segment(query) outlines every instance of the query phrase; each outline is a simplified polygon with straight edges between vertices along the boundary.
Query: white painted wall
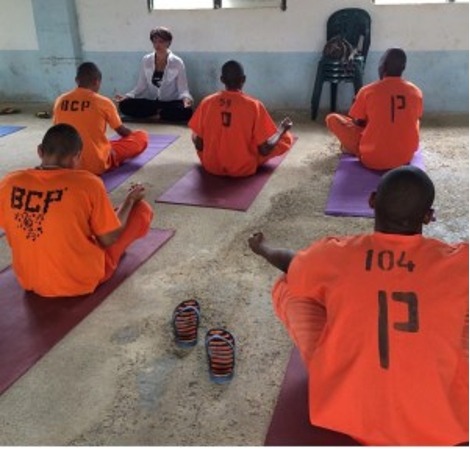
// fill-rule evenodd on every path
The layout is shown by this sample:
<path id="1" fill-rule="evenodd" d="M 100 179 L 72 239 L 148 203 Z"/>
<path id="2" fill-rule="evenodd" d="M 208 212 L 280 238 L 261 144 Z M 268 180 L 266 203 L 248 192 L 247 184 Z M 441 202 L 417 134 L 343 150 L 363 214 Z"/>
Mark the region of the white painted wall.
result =
<path id="1" fill-rule="evenodd" d="M 219 88 L 218 78 L 221 64 L 229 58 L 241 59 L 248 73 L 247 91 L 264 101 L 269 108 L 308 108 L 318 60 L 325 41 L 326 19 L 336 10 L 347 7 L 360 7 L 368 10 L 372 18 L 372 40 L 364 78 L 365 83 L 376 79 L 378 61 L 383 51 L 390 46 L 402 46 L 410 56 L 405 77 L 421 87 L 425 95 L 425 111 L 430 112 L 468 112 L 468 93 L 469 3 L 447 4 L 376 6 L 369 0 L 289 0 L 286 13 L 276 9 L 260 9 L 193 11 L 147 11 L 146 0 L 0 0 L 0 71 L 2 78 L 0 85 L 0 99 L 11 101 L 50 101 L 73 84 L 76 62 L 83 58 L 97 61 L 104 74 L 102 93 L 109 96 L 118 91 L 127 91 L 135 85 L 140 57 L 150 49 L 149 30 L 159 25 L 166 25 L 174 31 L 173 50 L 183 58 L 187 66 L 191 91 L 197 100 Z M 346 84 L 340 97 L 340 107 L 346 108 L 352 99 L 351 85 Z M 79 37 L 69 35 L 75 28 L 75 20 L 68 15 L 77 9 Z M 322 105 L 327 108 L 329 96 L 325 94 L 322 98 Z"/>
<path id="2" fill-rule="evenodd" d="M 173 51 L 218 52 L 302 52 L 320 51 L 324 43 L 327 17 L 336 10 L 346 7 L 358 7 L 368 10 L 372 18 L 372 34 L 371 51 L 382 51 L 393 45 L 400 46 L 408 51 L 469 50 L 469 4 L 458 4 L 391 6 L 376 6 L 369 0 L 288 0 L 288 11 L 282 12 L 278 9 L 258 9 L 194 11 L 156 11 L 148 13 L 145 0 L 77 0 L 77 6 L 81 33 L 85 51 L 143 51 L 151 48 L 148 36 L 149 30 L 158 25 L 170 26 L 174 34 Z"/>
<path id="3" fill-rule="evenodd" d="M 277 9 L 257 9 L 194 11 L 156 11 L 148 13 L 145 0 L 77 0 L 80 31 L 85 51 L 143 51 L 149 48 L 148 31 L 158 25 L 167 25 L 173 30 L 175 37 L 173 47 L 175 51 L 220 52 L 301 52 L 320 51 L 324 42 L 326 18 L 337 9 L 344 7 L 360 7 L 370 11 L 373 29 L 371 51 L 381 51 L 392 45 L 402 46 L 408 51 L 469 50 L 469 4 L 457 4 L 393 6 L 376 6 L 369 0 L 288 0 L 288 9 L 284 13 Z M 31 0 L 1 0 L 0 29 L 0 50 L 38 50 L 38 45 Z"/>
<path id="4" fill-rule="evenodd" d="M 32 8 L 31 0 L 0 0 L 0 50 L 38 50 L 38 43 Z"/>

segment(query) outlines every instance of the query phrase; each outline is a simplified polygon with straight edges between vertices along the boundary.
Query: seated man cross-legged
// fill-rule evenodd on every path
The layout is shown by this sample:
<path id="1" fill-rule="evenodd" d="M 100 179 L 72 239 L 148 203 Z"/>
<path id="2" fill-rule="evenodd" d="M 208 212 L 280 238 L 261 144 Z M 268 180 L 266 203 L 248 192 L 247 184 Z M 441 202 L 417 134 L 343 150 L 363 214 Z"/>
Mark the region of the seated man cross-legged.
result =
<path id="1" fill-rule="evenodd" d="M 65 123 L 74 127 L 79 133 L 83 142 L 83 148 L 78 167 L 98 175 L 108 170 L 119 166 L 127 159 L 134 157 L 141 153 L 148 147 L 148 133 L 143 130 L 132 131 L 123 125 L 115 105 L 110 99 L 98 94 L 101 84 L 102 75 L 97 66 L 91 62 L 85 62 L 78 67 L 76 76 L 77 88 L 60 96 L 55 102 L 53 114 L 54 124 Z M 109 141 L 106 135 L 106 129 L 108 125 L 121 137 L 116 140 Z"/>
<path id="2" fill-rule="evenodd" d="M 365 167 L 376 170 L 386 170 L 410 163 L 413 156 L 419 145 L 419 129 L 423 108 L 422 92 L 418 87 L 401 77 L 406 66 L 406 54 L 402 49 L 396 48 L 386 50 L 379 63 L 379 80 L 365 86 L 358 92 L 354 102 L 349 111 L 348 116 L 332 113 L 326 117 L 326 124 L 329 130 L 339 139 L 344 153 L 356 155 Z"/>
<path id="3" fill-rule="evenodd" d="M 115 211 L 106 193 L 103 182 L 100 178 L 84 170 L 75 169 L 80 159 L 82 142 L 78 132 L 68 124 L 60 124 L 52 127 L 47 131 L 37 150 L 42 163 L 34 168 L 15 171 L 7 175 L 0 182 L 0 227 L 4 229 L 12 252 L 12 266 L 19 283 L 24 289 L 46 297 L 61 297 L 85 295 L 93 292 L 99 284 L 111 277 L 118 265 L 121 257 L 131 243 L 147 234 L 153 217 L 153 210 L 143 199 L 145 192 L 141 185 L 132 186 L 122 205 Z"/>
<path id="4" fill-rule="evenodd" d="M 433 213 L 434 185 L 422 170 L 412 166 L 404 166 L 392 170 L 383 176 L 370 201 L 375 211 L 375 232 L 360 235 L 324 237 L 298 253 L 266 244 L 262 233 L 253 234 L 248 241 L 252 250 L 285 273 L 275 284 L 272 295 L 274 309 L 299 351 L 308 374 L 308 405 L 310 422 L 314 425 L 346 434 L 363 444 L 371 445 L 414 446 L 455 445 L 468 441 L 468 242 L 450 244 L 422 235 L 423 224 L 429 224 Z"/>
<path id="5" fill-rule="evenodd" d="M 293 137 L 289 131 L 292 126 L 291 119 L 285 118 L 277 128 L 264 105 L 259 101 L 241 91 L 246 79 L 242 65 L 235 61 L 229 61 L 222 66 L 221 82 L 225 84 L 225 90 L 211 95 L 202 100 L 190 121 L 189 126 L 193 132 L 192 139 L 203 167 L 208 172 L 215 175 L 235 177 L 241 177 L 253 175 L 257 171 L 258 167 L 273 157 L 283 154 L 290 149 L 293 143 Z"/>

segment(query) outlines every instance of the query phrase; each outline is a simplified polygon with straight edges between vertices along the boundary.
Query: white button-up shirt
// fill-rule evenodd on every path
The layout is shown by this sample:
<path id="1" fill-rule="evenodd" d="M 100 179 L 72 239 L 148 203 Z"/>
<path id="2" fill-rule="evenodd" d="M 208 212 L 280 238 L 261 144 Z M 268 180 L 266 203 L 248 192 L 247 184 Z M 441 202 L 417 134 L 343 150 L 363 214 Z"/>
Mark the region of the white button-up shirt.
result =
<path id="1" fill-rule="evenodd" d="M 167 63 L 164 72 L 160 87 L 155 86 L 152 82 L 152 78 L 155 70 L 155 52 L 145 55 L 142 59 L 137 85 L 129 92 L 125 94 L 127 97 L 136 98 L 157 99 L 163 101 L 170 101 L 179 100 L 186 98 L 193 100 L 189 92 L 185 67 L 181 58 L 169 51 Z"/>

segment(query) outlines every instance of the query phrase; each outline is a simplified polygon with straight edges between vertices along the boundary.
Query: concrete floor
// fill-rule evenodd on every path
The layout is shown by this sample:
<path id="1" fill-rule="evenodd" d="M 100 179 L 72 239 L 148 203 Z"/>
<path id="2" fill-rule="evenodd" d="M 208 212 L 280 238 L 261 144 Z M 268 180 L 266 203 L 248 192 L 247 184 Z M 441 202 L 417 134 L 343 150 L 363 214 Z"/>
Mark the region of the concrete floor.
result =
<path id="1" fill-rule="evenodd" d="M 298 249 L 307 246 L 314 238 L 329 234 L 357 233 L 371 230 L 371 219 L 326 217 L 323 211 L 337 159 L 338 144 L 327 133 L 321 121 L 311 122 L 304 113 L 291 113 L 295 123 L 294 132 L 300 139 L 248 211 L 241 212 L 163 204 L 155 204 L 156 215 L 153 226 L 176 229 L 176 235 L 103 303 L 0 397 L 0 445 L 259 445 L 263 443 L 291 347 L 288 337 L 273 314 L 270 303 L 270 288 L 279 273 L 250 253 L 245 240 L 253 231 L 262 230 L 273 243 Z M 468 239 L 468 117 L 440 117 L 426 120 L 421 133 L 427 170 L 437 187 L 436 205 L 438 220 L 426 228 L 425 234 L 451 241 Z M 150 132 L 181 135 L 178 140 L 110 195 L 115 203 L 122 200 L 131 181 L 143 181 L 148 189 L 148 198 L 151 202 L 187 171 L 196 159 L 187 127 L 151 124 L 142 126 Z M 33 115 L 45 105 L 20 105 L 22 114 L 0 117 L 0 124 L 25 124 L 26 129 L 0 139 L 0 178 L 10 170 L 37 165 L 36 148 L 51 123 Z M 238 346 L 236 376 L 229 385 L 219 386 L 209 382 L 203 343 L 204 331 L 214 326 L 225 326 L 235 334 Z M 181 300 L 198 297 L 203 309 L 199 344 L 190 351 L 177 350 L 172 341 L 170 319 L 174 308 Z M 0 241 L 0 268 L 8 265 L 11 258 L 3 237 Z"/>

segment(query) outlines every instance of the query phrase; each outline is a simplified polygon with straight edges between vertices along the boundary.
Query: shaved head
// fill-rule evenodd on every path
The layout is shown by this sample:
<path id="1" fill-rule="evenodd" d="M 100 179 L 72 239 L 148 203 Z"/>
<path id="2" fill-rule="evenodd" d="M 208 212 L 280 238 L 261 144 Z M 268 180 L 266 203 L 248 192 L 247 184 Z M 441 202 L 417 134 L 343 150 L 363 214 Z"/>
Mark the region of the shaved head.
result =
<path id="1" fill-rule="evenodd" d="M 374 201 L 374 205 L 376 222 L 376 229 L 385 232 L 390 232 L 402 234 L 411 234 L 416 233 L 421 230 L 422 224 L 428 222 L 430 218 L 435 194 L 435 191 L 433 183 L 426 173 L 417 167 L 411 166 L 402 166 L 386 173 L 382 178 L 378 186 Z"/>
<path id="2" fill-rule="evenodd" d="M 244 69 L 241 63 L 234 60 L 230 60 L 222 66 L 221 77 L 221 81 L 225 84 L 226 88 L 230 90 L 237 89 L 241 89 L 244 83 L 246 78 L 244 73 Z"/>
<path id="3" fill-rule="evenodd" d="M 76 77 L 76 81 L 79 86 L 84 87 L 89 87 L 93 85 L 97 81 L 101 81 L 102 76 L 101 72 L 97 66 L 97 65 L 91 62 L 84 62 L 78 67 Z"/>
<path id="4" fill-rule="evenodd" d="M 406 67 L 407 58 L 405 53 L 403 49 L 399 48 L 389 48 L 382 56 L 379 65 L 379 75 L 381 79 L 385 76 L 394 76 L 396 77 L 401 76 Z"/>
<path id="5" fill-rule="evenodd" d="M 65 157 L 78 154 L 82 148 L 82 140 L 76 129 L 70 125 L 61 123 L 53 126 L 47 131 L 42 140 L 41 147 L 44 154 L 50 156 L 55 156 L 59 159 L 63 159 Z"/>

